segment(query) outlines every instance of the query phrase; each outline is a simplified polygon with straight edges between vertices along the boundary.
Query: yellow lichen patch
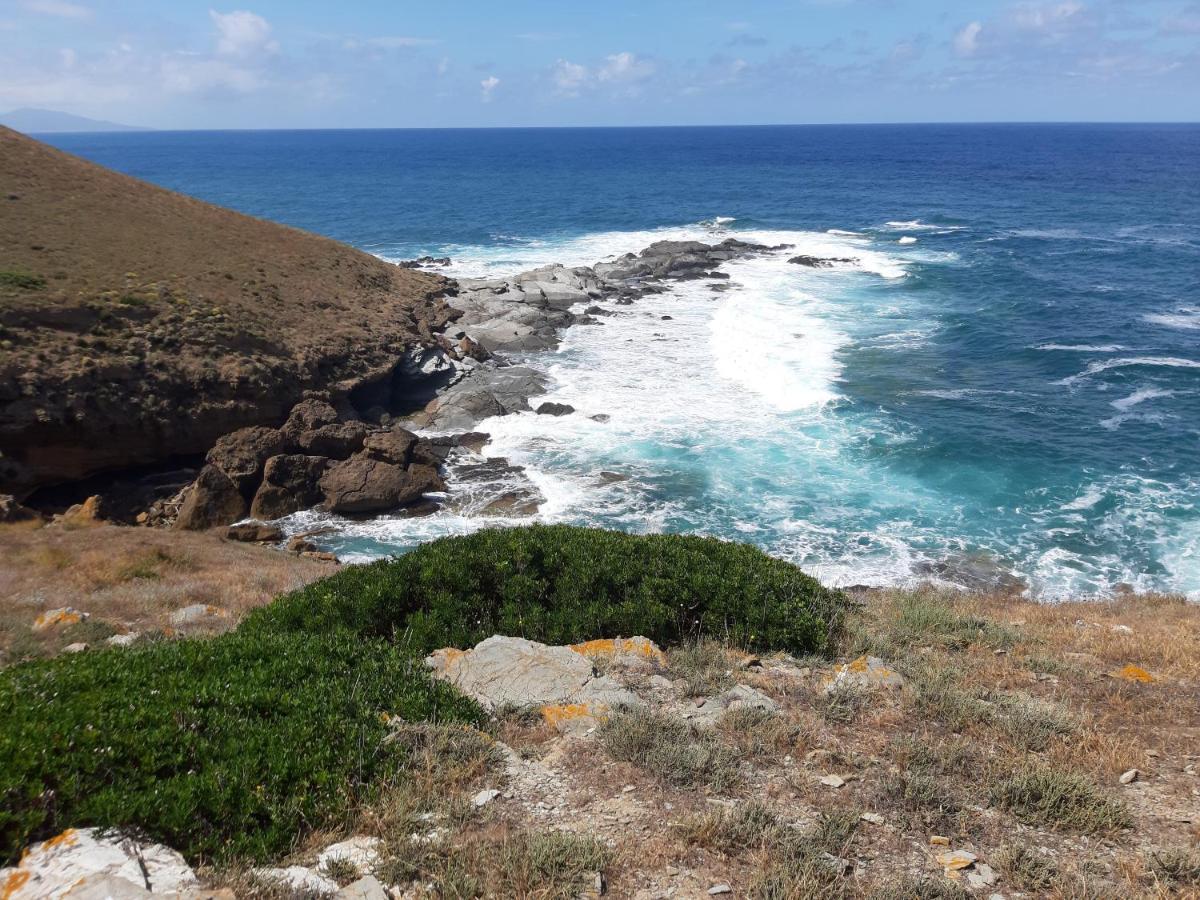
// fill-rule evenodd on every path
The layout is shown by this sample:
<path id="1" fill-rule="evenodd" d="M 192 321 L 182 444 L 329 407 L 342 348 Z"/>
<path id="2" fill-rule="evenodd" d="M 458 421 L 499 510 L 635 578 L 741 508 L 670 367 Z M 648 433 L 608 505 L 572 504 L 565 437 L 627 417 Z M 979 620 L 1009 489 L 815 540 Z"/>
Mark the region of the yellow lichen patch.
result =
<path id="1" fill-rule="evenodd" d="M 427 659 L 427 665 L 436 672 L 440 673 L 444 672 L 459 660 L 466 656 L 466 651 L 454 648 L 443 648 L 433 652 Z"/>
<path id="2" fill-rule="evenodd" d="M 541 712 L 544 722 L 552 727 L 558 728 L 560 724 L 574 720 L 588 717 L 603 718 L 608 709 L 606 706 L 583 703 L 550 705 L 541 707 Z"/>
<path id="3" fill-rule="evenodd" d="M 1116 672 L 1112 673 L 1113 677 L 1145 683 L 1150 683 L 1156 681 L 1156 677 L 1144 669 L 1132 664 L 1128 664 Z"/>
<path id="4" fill-rule="evenodd" d="M 572 645 L 571 649 L 584 656 L 590 658 L 623 654 L 634 655 L 657 661 L 665 661 L 665 654 L 649 639 L 642 637 L 633 638 L 595 639 Z"/>
<path id="5" fill-rule="evenodd" d="M 63 608 L 42 613 L 35 619 L 34 626 L 35 630 L 43 630 L 60 626 L 76 624 L 82 621 L 83 615 L 75 609 Z"/>
<path id="6" fill-rule="evenodd" d="M 28 881 L 31 876 L 29 871 L 21 869 L 15 869 L 9 874 L 4 883 L 0 888 L 0 900 L 10 900 Z"/>
<path id="7" fill-rule="evenodd" d="M 839 667 L 841 671 L 845 671 L 857 673 L 864 673 L 868 671 L 868 663 L 866 655 L 862 655 L 844 666 L 845 667 Z"/>

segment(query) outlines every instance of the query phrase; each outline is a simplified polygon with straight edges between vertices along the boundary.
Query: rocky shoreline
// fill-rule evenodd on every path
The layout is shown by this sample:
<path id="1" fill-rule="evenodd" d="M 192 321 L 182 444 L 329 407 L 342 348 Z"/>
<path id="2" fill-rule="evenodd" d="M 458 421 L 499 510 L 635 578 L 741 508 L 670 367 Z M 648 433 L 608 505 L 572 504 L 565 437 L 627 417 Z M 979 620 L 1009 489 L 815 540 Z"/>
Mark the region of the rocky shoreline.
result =
<path id="1" fill-rule="evenodd" d="M 334 387 L 306 391 L 279 428 L 252 424 L 217 438 L 200 467 L 156 471 L 146 476 L 114 479 L 65 516 L 191 530 L 228 526 L 246 519 L 269 522 L 312 507 L 341 516 L 427 515 L 446 505 L 465 515 L 519 517 L 535 515 L 544 499 L 520 467 L 484 453 L 488 437 L 474 428 L 489 417 L 533 410 L 531 400 L 549 388 L 547 375 L 514 358 L 556 348 L 565 329 L 577 325 L 602 325 L 601 319 L 647 295 L 664 291 L 671 280 L 709 280 L 715 290 L 725 288 L 729 276 L 717 269 L 730 260 L 785 250 L 730 238 L 714 245 L 693 241 L 665 241 L 589 267 L 546 266 L 503 278 L 446 280 L 443 302 L 446 311 L 418 345 L 406 349 L 389 368 L 392 374 L 347 393 Z M 229 538 L 276 543 L 283 537 L 270 527 L 236 527 L 228 530 Z M 574 414 L 569 405 L 544 402 L 535 412 L 557 416 Z M 429 258 L 401 264 L 405 268 L 446 265 L 445 260 Z M 300 539 L 292 549 L 314 553 L 313 543 Z M 447 484 L 447 461 L 453 459 L 455 484 Z M 403 417 L 394 411 L 417 408 Z"/>

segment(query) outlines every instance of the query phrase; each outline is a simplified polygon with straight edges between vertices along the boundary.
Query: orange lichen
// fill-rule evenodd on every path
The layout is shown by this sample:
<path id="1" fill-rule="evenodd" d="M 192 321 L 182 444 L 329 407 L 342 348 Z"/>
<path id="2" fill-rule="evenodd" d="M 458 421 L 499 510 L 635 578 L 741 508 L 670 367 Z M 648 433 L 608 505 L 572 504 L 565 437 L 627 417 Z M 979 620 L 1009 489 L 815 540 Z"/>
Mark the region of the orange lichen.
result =
<path id="1" fill-rule="evenodd" d="M 576 703 L 574 704 L 548 705 L 541 708 L 542 717 L 546 724 L 552 727 L 557 727 L 560 723 L 577 719 L 589 717 L 601 718 L 607 710 L 607 706 L 594 705 L 587 703 Z"/>
<path id="2" fill-rule="evenodd" d="M 72 828 L 68 828 L 59 834 L 45 841 L 43 845 L 43 849 L 51 849 L 60 846 L 72 846 L 77 842 L 76 837 L 76 830 Z"/>
<path id="3" fill-rule="evenodd" d="M 626 639 L 616 638 L 614 639 L 595 639 L 572 645 L 571 649 L 586 657 L 609 656 L 619 654 L 629 654 L 641 656 L 650 659 L 660 660 L 664 659 L 664 654 L 654 643 L 644 638 L 632 638 Z"/>
<path id="4" fill-rule="evenodd" d="M 0 900 L 9 900 L 27 883 L 31 876 L 29 871 L 21 869 L 15 869 L 9 874 L 4 883 L 0 888 Z"/>
<path id="5" fill-rule="evenodd" d="M 1141 668 L 1132 664 L 1127 664 L 1121 669 L 1113 674 L 1113 677 L 1145 683 L 1150 683 L 1157 680 L 1152 674 Z"/>
<path id="6" fill-rule="evenodd" d="M 63 625 L 78 624 L 82 619 L 82 615 L 76 610 L 64 608 L 40 614 L 35 621 L 34 628 L 40 630 Z"/>

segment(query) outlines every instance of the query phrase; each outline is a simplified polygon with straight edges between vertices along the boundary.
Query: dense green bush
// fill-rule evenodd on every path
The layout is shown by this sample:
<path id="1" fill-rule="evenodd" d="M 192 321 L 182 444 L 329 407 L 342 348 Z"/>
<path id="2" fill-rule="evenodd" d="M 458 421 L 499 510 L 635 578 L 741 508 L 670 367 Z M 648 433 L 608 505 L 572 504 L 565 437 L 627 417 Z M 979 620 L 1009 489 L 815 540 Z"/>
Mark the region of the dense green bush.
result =
<path id="1" fill-rule="evenodd" d="M 418 664 L 389 644 L 342 635 L 265 634 L 261 632 L 92 652 L 16 666 L 0 673 L 0 860 L 14 860 L 27 843 L 50 836 L 67 826 L 134 827 L 192 858 L 263 857 L 284 853 L 305 829 L 334 823 L 403 765 L 401 746 L 384 741 L 387 713 L 413 720 L 477 720 L 479 708 L 445 686 L 431 683 Z"/>
<path id="2" fill-rule="evenodd" d="M 255 612 L 242 626 L 243 630 L 328 632 L 347 629 L 358 634 L 392 638 L 421 654 L 447 645 L 466 647 L 496 633 L 556 643 L 641 634 L 666 645 L 708 636 L 749 648 L 785 650 L 798 653 L 827 651 L 841 626 L 845 598 L 802 573 L 798 568 L 746 545 L 681 535 L 636 535 L 576 527 L 538 526 L 491 530 L 430 542 L 399 558 L 351 568 L 292 593 Z"/>

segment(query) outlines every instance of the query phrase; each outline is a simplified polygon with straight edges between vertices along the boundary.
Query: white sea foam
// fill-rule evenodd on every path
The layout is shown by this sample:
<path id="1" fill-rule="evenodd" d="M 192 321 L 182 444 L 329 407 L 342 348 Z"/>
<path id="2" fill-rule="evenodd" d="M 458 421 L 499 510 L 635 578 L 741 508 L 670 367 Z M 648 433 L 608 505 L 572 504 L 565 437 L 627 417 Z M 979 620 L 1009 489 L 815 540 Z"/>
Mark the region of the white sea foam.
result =
<path id="1" fill-rule="evenodd" d="M 1126 397 L 1111 402 L 1112 406 L 1120 411 L 1124 411 L 1152 399 L 1174 396 L 1174 391 L 1151 387 L 1147 387 L 1138 390 Z"/>
<path id="2" fill-rule="evenodd" d="M 1143 316 L 1144 321 L 1174 329 L 1187 330 L 1200 330 L 1200 308 L 1190 307 L 1181 307 L 1175 311 L 1167 313 L 1156 313 Z"/>
<path id="3" fill-rule="evenodd" d="M 1200 361 L 1171 357 L 1131 357 L 1092 362 L 1083 372 L 1054 382 L 1054 384 L 1068 386 L 1081 380 L 1111 369 L 1130 367 L 1158 367 L 1196 369 L 1200 369 Z"/>
<path id="4" fill-rule="evenodd" d="M 885 223 L 884 227 L 890 230 L 897 231 L 940 231 L 949 232 L 961 230 L 963 226 L 949 226 L 924 223 L 918 220 L 912 220 L 910 221 L 889 221 Z"/>
<path id="5" fill-rule="evenodd" d="M 1123 345 L 1115 344 L 1091 345 L 1086 344 L 1076 345 L 1069 345 L 1050 343 L 1037 345 L 1031 349 L 1050 351 L 1079 352 L 1094 352 L 1099 353 L 1118 352 L 1126 349 Z"/>

